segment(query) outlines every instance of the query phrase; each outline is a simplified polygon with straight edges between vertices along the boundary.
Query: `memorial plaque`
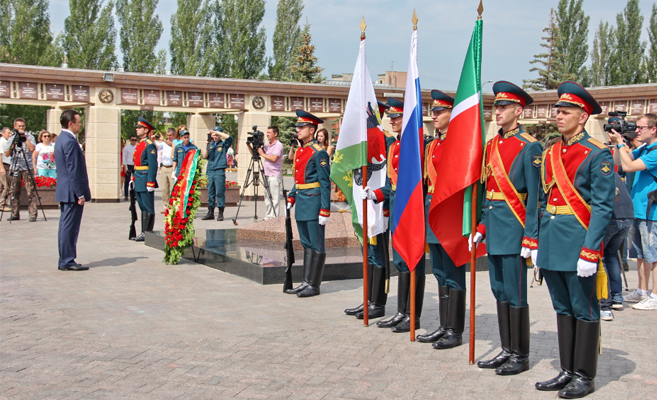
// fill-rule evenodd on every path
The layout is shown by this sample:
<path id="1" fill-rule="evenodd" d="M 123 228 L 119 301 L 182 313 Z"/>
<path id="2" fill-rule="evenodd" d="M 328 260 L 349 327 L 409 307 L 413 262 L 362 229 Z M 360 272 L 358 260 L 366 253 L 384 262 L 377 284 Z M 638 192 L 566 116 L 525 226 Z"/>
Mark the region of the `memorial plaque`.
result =
<path id="1" fill-rule="evenodd" d="M 10 98 L 11 96 L 11 91 L 10 82 L 8 81 L 0 81 L 0 98 Z"/>
<path id="2" fill-rule="evenodd" d="M 603 115 L 607 115 L 610 103 L 606 101 L 607 102 L 599 102 L 599 106 L 600 105 L 602 110 L 601 114 Z"/>
<path id="3" fill-rule="evenodd" d="M 153 106 L 154 105 L 159 106 L 160 104 L 160 98 L 161 94 L 159 90 L 144 90 L 144 105 L 149 105 Z"/>
<path id="4" fill-rule="evenodd" d="M 65 100 L 65 86 L 60 84 L 46 84 L 46 100 L 50 100 L 63 101 Z"/>
<path id="5" fill-rule="evenodd" d="M 552 107 L 551 110 L 551 119 L 555 119 L 557 115 L 558 108 L 556 107 Z"/>
<path id="6" fill-rule="evenodd" d="M 281 96 L 271 96 L 271 101 L 270 110 L 273 111 L 285 111 L 285 97 Z"/>
<path id="7" fill-rule="evenodd" d="M 329 99 L 328 102 L 329 108 L 329 112 L 338 112 L 338 113 L 342 112 L 342 103 L 340 99 Z"/>
<path id="8" fill-rule="evenodd" d="M 524 108 L 523 117 L 525 119 L 529 119 L 533 118 L 533 107 L 531 106 L 527 106 L 529 107 Z"/>
<path id="9" fill-rule="evenodd" d="M 140 110 L 145 111 L 153 111 L 154 109 L 155 108 L 151 105 L 142 105 L 141 107 L 140 105 Z"/>
<path id="10" fill-rule="evenodd" d="M 299 110 L 303 110 L 304 108 L 304 98 L 302 97 L 290 97 L 291 106 L 291 110 L 294 111 Z"/>
<path id="11" fill-rule="evenodd" d="M 89 86 L 72 85 L 71 88 L 73 101 L 85 102 L 89 102 L 90 100 L 90 93 Z"/>
<path id="12" fill-rule="evenodd" d="M 237 109 L 245 109 L 245 95 L 243 94 L 230 94 L 229 97 L 229 101 L 230 107 L 228 108 Z"/>
<path id="13" fill-rule="evenodd" d="M 634 100 L 632 101 L 631 102 L 631 110 L 630 114 L 633 115 L 640 115 L 644 113 L 645 100 Z"/>
<path id="14" fill-rule="evenodd" d="M 649 107 L 649 113 L 651 113 L 656 114 L 658 111 L 658 106 L 657 99 L 650 99 L 648 109 Z"/>
<path id="15" fill-rule="evenodd" d="M 431 115 L 429 111 L 429 104 L 427 103 L 422 103 L 422 115 L 424 116 Z"/>
<path id="16" fill-rule="evenodd" d="M 310 111 L 311 113 L 318 112 L 323 112 L 323 99 L 321 98 L 310 98 Z"/>
<path id="17" fill-rule="evenodd" d="M 536 105 L 536 118 L 546 118 L 548 117 L 547 113 L 548 111 L 548 107 L 546 104 Z"/>
<path id="18" fill-rule="evenodd" d="M 26 82 L 19 82 L 19 95 L 21 99 L 38 99 L 38 86 L 36 83 Z"/>
<path id="19" fill-rule="evenodd" d="M 188 92 L 188 106 L 191 107 L 204 107 L 204 96 L 203 92 Z"/>
<path id="20" fill-rule="evenodd" d="M 492 120 L 492 113 L 493 115 L 492 109 L 488 108 L 484 108 L 486 109 L 483 109 L 484 117 L 485 120 L 490 121 Z"/>
<path id="21" fill-rule="evenodd" d="M 121 91 L 121 103 L 124 104 L 134 105 L 138 104 L 138 93 L 137 89 L 128 89 L 122 88 Z"/>
<path id="22" fill-rule="evenodd" d="M 627 102 L 623 100 L 621 101 L 615 101 L 614 104 L 614 111 L 627 111 Z"/>
<path id="23" fill-rule="evenodd" d="M 183 102 L 182 91 L 166 91 L 166 94 L 167 106 L 182 106 Z"/>
<path id="24" fill-rule="evenodd" d="M 225 103 L 224 94 L 220 93 L 210 93 L 208 94 L 209 100 L 209 107 L 216 108 L 225 108 Z"/>

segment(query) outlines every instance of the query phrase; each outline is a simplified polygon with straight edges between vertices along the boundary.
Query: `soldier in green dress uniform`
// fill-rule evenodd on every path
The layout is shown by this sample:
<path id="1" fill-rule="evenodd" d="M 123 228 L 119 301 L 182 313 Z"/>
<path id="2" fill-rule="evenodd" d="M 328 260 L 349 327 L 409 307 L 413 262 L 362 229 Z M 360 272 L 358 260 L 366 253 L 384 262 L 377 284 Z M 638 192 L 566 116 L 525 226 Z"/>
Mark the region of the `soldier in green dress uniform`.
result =
<path id="1" fill-rule="evenodd" d="M 141 211 L 142 232 L 137 237 L 132 239 L 136 241 L 145 241 L 145 236 L 144 232 L 153 230 L 155 220 L 154 203 L 154 191 L 157 186 L 156 176 L 158 167 L 157 160 L 157 147 L 149 137 L 154 128 L 146 119 L 140 116 L 136 126 L 136 131 L 139 141 L 133 154 L 135 171 L 133 177 L 136 199 Z"/>

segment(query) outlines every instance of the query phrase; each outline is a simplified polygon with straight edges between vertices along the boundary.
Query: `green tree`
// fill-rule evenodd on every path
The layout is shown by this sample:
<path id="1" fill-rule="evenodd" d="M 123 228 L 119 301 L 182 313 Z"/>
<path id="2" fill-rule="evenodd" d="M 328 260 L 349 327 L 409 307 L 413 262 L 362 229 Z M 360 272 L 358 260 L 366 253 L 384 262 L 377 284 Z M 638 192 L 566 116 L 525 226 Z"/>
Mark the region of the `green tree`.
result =
<path id="1" fill-rule="evenodd" d="M 211 59 L 208 55 L 212 45 L 212 34 L 211 11 L 207 0 L 178 0 L 178 7 L 176 11 L 171 17 L 171 40 L 169 44 L 171 67 L 171 74 L 190 76 L 208 76 Z"/>
<path id="2" fill-rule="evenodd" d="M 288 81 L 292 80 L 292 69 L 295 59 L 295 52 L 301 44 L 301 30 L 299 23 L 304 6 L 301 0 L 279 0 L 277 7 L 277 22 L 272 39 L 273 45 L 273 58 L 269 65 L 268 70 L 269 79 L 280 81 Z"/>
<path id="3" fill-rule="evenodd" d="M 298 82 L 315 83 L 320 83 L 323 81 L 322 72 L 324 69 L 318 66 L 317 63 L 318 59 L 314 56 L 315 46 L 311 42 L 310 26 L 307 22 L 302 33 L 301 45 L 298 48 L 298 54 L 296 58 L 296 62 L 292 69 L 293 80 Z"/>
<path id="4" fill-rule="evenodd" d="M 555 44 L 555 49 L 558 54 L 562 55 L 559 60 L 559 68 L 567 79 L 578 81 L 583 85 L 587 85 L 587 67 L 585 66 L 588 56 L 588 45 L 589 23 L 590 17 L 586 16 L 582 8 L 583 0 L 560 0 L 557 11 L 555 16 L 557 25 L 557 33 L 560 39 Z"/>
<path id="5" fill-rule="evenodd" d="M 607 22 L 601 21 L 598 28 L 595 33 L 591 55 L 592 63 L 589 72 L 589 84 L 592 86 L 606 86 L 610 84 L 610 75 L 611 59 L 615 46 L 614 42 L 616 38 L 614 28 Z"/>
<path id="6" fill-rule="evenodd" d="M 616 19 L 617 25 L 615 33 L 616 41 L 616 46 L 611 67 L 611 78 L 610 85 L 625 85 L 643 83 L 647 81 L 642 67 L 642 63 L 646 46 L 646 42 L 641 42 L 640 39 L 644 17 L 640 13 L 639 0 L 629 0 L 623 12 L 617 14 Z"/>
<path id="7" fill-rule="evenodd" d="M 163 54 L 166 58 L 166 53 L 160 52 L 156 58 L 156 47 L 163 31 L 163 25 L 155 11 L 159 0 L 117 0 L 116 7 L 117 18 L 121 26 L 120 31 L 120 48 L 123 55 L 123 69 L 128 72 L 154 73 L 157 67 L 162 65 Z"/>
<path id="8" fill-rule="evenodd" d="M 565 80 L 566 74 L 560 69 L 563 64 L 564 55 L 558 52 L 557 49 L 561 41 L 554 11 L 551 8 L 549 26 L 543 29 L 547 36 L 542 37 L 543 42 L 539 45 L 545 49 L 545 53 L 535 54 L 530 62 L 531 65 L 539 64 L 528 71 L 538 73 L 539 78 L 524 80 L 524 89 L 541 90 L 547 90 L 556 89 L 561 82 Z"/>
<path id="9" fill-rule="evenodd" d="M 110 0 L 104 5 L 102 0 L 69 0 L 70 15 L 65 20 L 62 41 L 62 47 L 67 59 L 68 67 L 75 68 L 109 70 L 117 65 L 117 59 L 115 53 L 115 44 L 116 30 L 114 26 L 113 9 L 115 4 Z"/>
<path id="10" fill-rule="evenodd" d="M 647 82 L 656 82 L 657 76 L 656 62 L 657 58 L 656 45 L 656 36 L 657 32 L 656 17 L 656 3 L 654 3 L 652 9 L 652 13 L 650 21 L 649 28 L 647 29 L 649 37 L 649 48 L 648 55 L 645 60 Z"/>
<path id="11" fill-rule="evenodd" d="M 214 51 L 211 56 L 213 63 L 210 74 L 211 76 L 244 79 L 257 79 L 268 63 L 265 54 L 266 37 L 265 28 L 261 26 L 265 12 L 265 0 L 216 0 L 211 8 L 213 15 L 213 47 Z"/>

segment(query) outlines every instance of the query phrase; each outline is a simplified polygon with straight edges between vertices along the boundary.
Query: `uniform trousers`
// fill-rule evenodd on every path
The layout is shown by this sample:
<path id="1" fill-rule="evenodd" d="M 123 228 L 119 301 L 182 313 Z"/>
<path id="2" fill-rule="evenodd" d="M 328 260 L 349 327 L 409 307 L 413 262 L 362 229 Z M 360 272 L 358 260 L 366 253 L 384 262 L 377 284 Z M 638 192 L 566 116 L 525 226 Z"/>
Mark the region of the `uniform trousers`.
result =
<path id="1" fill-rule="evenodd" d="M 296 220 L 301 243 L 304 248 L 310 248 L 320 253 L 325 253 L 325 226 L 319 224 L 319 219 L 314 219 L 316 220 L 302 221 Z"/>
<path id="2" fill-rule="evenodd" d="M 136 200 L 141 210 L 146 212 L 150 214 L 154 214 L 154 192 L 150 192 L 146 191 L 142 192 L 135 191 L 136 196 Z"/>
<path id="3" fill-rule="evenodd" d="M 400 272 L 410 272 L 408 266 L 393 246 L 393 262 L 396 268 Z M 425 273 L 425 255 L 424 253 L 420 260 L 416 266 L 416 271 L 423 273 Z"/>
<path id="4" fill-rule="evenodd" d="M 542 269 L 542 272 L 550 293 L 554 309 L 557 314 L 566 315 L 571 315 L 580 320 L 593 322 L 599 321 L 600 317 L 599 303 L 597 298 L 596 289 L 596 274 L 589 277 L 578 277 L 576 271 L 553 271 Z"/>
<path id="5" fill-rule="evenodd" d="M 433 274 L 437 279 L 439 286 L 446 286 L 453 289 L 460 290 L 466 290 L 465 274 L 466 266 L 464 265 L 457 267 L 447 253 L 441 244 L 435 243 L 428 243 L 429 247 Z"/>
<path id="6" fill-rule="evenodd" d="M 388 235 L 388 231 L 387 231 L 376 236 L 376 244 L 368 244 L 368 263 L 373 265 L 377 268 L 386 268 L 387 256 L 388 256 L 387 249 L 389 244 Z"/>
<path id="7" fill-rule="evenodd" d="M 511 307 L 523 307 L 527 306 L 527 268 L 524 260 L 519 254 L 503 255 L 494 255 L 488 254 L 490 282 L 491 289 L 497 302 L 509 302 Z"/>
<path id="8" fill-rule="evenodd" d="M 225 191 L 226 187 L 225 170 L 223 169 L 219 169 L 217 170 L 212 170 L 207 172 L 208 182 L 207 189 L 208 187 L 209 208 L 215 208 L 213 207 L 224 208 L 225 206 Z"/>

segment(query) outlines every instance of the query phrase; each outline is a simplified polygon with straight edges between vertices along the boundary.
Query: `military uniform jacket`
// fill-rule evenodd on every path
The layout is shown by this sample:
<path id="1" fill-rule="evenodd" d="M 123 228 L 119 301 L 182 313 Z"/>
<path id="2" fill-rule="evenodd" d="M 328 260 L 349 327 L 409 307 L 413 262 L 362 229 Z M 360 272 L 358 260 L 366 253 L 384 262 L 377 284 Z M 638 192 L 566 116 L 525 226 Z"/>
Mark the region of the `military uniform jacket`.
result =
<path id="1" fill-rule="evenodd" d="M 501 129 L 496 136 L 487 142 L 483 164 L 482 178 L 486 183 L 486 193 L 484 201 L 482 218 L 477 231 L 486 236 L 487 252 L 493 255 L 519 254 L 522 246 L 532 249 L 537 249 L 539 176 L 541 164 L 542 144 L 518 126 L 504 134 Z"/>
<path id="2" fill-rule="evenodd" d="M 397 174 L 399 163 L 399 159 L 400 141 L 395 139 L 395 137 L 386 135 L 385 131 L 387 151 L 387 175 L 384 187 L 378 188 L 373 191 L 376 197 L 375 203 L 384 202 L 384 216 L 389 217 L 392 215 L 394 207 L 395 190 L 397 183 Z M 392 219 L 389 219 L 389 225 L 388 229 L 390 230 L 392 226 Z"/>
<path id="3" fill-rule="evenodd" d="M 328 154 L 315 140 L 311 140 L 300 148 L 295 151 L 294 157 L 295 183 L 287 198 L 288 203 L 296 204 L 295 213 L 295 219 L 298 221 L 307 221 L 316 220 L 321 216 L 329 217 L 330 213 L 330 197 L 331 187 L 329 158 Z"/>
<path id="4" fill-rule="evenodd" d="M 614 166 L 612 155 L 609 149 L 583 131 L 570 139 L 567 143 L 559 143 L 548 148 L 543 152 L 541 171 L 542 191 L 540 191 L 540 205 L 539 244 L 537 265 L 544 269 L 558 271 L 576 271 L 579 257 L 588 261 L 597 262 L 600 256 L 601 244 L 613 211 L 615 195 Z M 559 155 L 569 180 L 576 190 L 573 197 L 592 211 L 589 221 L 581 221 L 570 209 L 577 205 L 575 201 L 565 199 L 565 195 L 556 183 L 551 157 Z M 568 197 L 570 192 L 564 191 Z"/>
<path id="5" fill-rule="evenodd" d="M 145 192 L 147 187 L 155 188 L 157 185 L 156 178 L 158 166 L 157 161 L 157 149 L 154 143 L 149 138 L 143 138 L 137 145 L 133 154 L 134 167 L 135 171 L 133 177 L 135 184 L 135 192 Z"/>
<path id="6" fill-rule="evenodd" d="M 176 162 L 176 169 L 175 173 L 178 175 L 181 171 L 182 165 L 186 155 L 190 151 L 199 149 L 191 141 L 186 152 L 183 143 L 177 145 L 174 150 L 174 155 L 173 162 Z"/>
<path id="7" fill-rule="evenodd" d="M 233 137 L 229 136 L 229 137 L 222 141 L 216 142 L 211 142 L 208 146 L 208 159 L 207 170 L 208 172 L 212 171 L 225 169 L 228 167 L 226 154 L 233 142 Z"/>

